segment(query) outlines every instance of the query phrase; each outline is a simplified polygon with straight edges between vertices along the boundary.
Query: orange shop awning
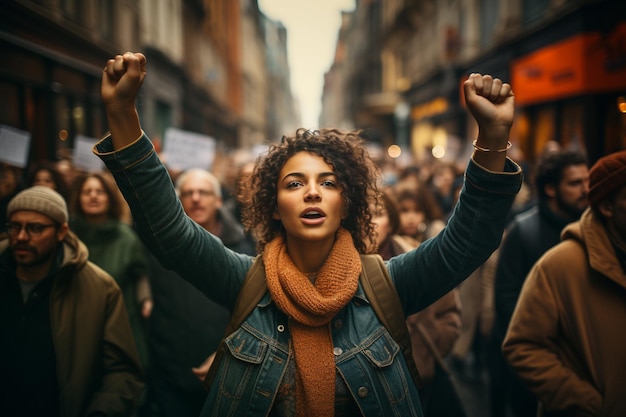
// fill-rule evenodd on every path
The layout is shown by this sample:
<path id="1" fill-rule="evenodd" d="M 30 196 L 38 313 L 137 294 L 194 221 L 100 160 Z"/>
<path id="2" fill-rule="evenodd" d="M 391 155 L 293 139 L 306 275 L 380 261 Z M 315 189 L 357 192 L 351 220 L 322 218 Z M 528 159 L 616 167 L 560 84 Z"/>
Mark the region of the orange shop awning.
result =
<path id="1" fill-rule="evenodd" d="M 511 83 L 514 91 L 517 105 L 527 105 L 581 95 L 626 90 L 626 84 L 626 22 L 622 22 L 611 33 L 604 35 L 598 32 L 580 34 L 560 42 L 542 48 L 513 62 Z"/>

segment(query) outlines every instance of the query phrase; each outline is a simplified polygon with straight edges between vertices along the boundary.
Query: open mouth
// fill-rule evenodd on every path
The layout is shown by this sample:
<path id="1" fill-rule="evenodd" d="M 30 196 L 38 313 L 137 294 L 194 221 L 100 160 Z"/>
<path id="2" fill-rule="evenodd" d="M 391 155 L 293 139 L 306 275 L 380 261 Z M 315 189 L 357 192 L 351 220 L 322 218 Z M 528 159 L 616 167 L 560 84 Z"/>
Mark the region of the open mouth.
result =
<path id="1" fill-rule="evenodd" d="M 326 214 L 321 210 L 317 208 L 308 208 L 303 211 L 300 216 L 303 222 L 304 223 L 310 225 L 318 225 L 324 222 L 326 218 Z"/>
<path id="2" fill-rule="evenodd" d="M 323 213 L 322 213 L 318 211 L 310 211 L 303 214 L 302 217 L 306 219 L 316 219 L 324 217 Z"/>

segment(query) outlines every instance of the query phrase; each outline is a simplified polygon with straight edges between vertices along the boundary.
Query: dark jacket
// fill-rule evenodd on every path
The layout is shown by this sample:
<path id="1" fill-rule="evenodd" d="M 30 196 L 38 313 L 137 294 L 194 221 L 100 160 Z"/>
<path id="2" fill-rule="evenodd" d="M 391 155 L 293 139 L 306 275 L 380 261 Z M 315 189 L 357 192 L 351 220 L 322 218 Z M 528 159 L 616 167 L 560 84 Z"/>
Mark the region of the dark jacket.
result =
<path id="1" fill-rule="evenodd" d="M 49 317 L 53 343 L 59 394 L 60 415 L 64 417 L 80 417 L 101 414 L 109 416 L 129 416 L 137 403 L 143 385 L 140 367 L 121 291 L 110 275 L 89 261 L 86 247 L 72 232 L 68 232 L 63 244 L 63 257 L 60 266 L 52 276 L 47 278 L 53 280 L 49 301 Z M 15 265 L 8 251 L 8 238 L 0 241 L 0 288 L 16 288 L 21 293 L 19 286 L 7 281 L 15 278 Z M 11 317 L 1 317 L 3 323 L 10 324 Z M 0 331 L 7 332 L 10 327 L 3 325 Z M 10 361 L 3 361 L 3 366 L 11 367 Z M 2 343 L 2 349 L 7 348 L 8 343 Z M 8 340 L 0 334 L 0 340 Z M 1 408 L 11 404 L 0 404 Z"/>
<path id="2" fill-rule="evenodd" d="M 503 339 L 525 279 L 535 262 L 549 249 L 560 242 L 560 235 L 564 227 L 573 220 L 560 217 L 551 211 L 545 203 L 539 203 L 525 212 L 518 214 L 511 223 L 501 245 L 495 280 L 495 298 L 496 320 L 494 332 L 499 344 Z"/>
<path id="3" fill-rule="evenodd" d="M 199 366 L 209 355 L 215 351 L 223 335 L 230 316 L 229 311 L 209 299 L 194 287 L 174 272 L 163 267 L 152 255 L 150 276 L 154 306 L 150 321 L 149 345 L 153 371 L 152 376 L 166 381 L 180 390 L 206 397 L 206 391 L 196 376 L 192 373 L 191 368 Z M 254 255 L 254 248 L 245 237 L 242 227 L 226 209 L 220 209 L 219 216 L 222 227 L 221 239 L 227 247 L 239 253 Z"/>

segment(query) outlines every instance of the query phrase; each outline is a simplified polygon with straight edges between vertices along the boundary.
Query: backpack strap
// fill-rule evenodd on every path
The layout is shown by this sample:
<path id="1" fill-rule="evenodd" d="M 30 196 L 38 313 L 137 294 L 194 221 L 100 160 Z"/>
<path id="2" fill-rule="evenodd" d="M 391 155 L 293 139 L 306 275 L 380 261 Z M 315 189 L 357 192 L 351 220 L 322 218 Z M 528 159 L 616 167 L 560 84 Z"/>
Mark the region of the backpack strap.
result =
<path id="1" fill-rule="evenodd" d="M 389 276 L 383 260 L 379 255 L 361 255 L 362 269 L 360 280 L 365 293 L 376 315 L 400 347 L 414 382 L 419 389 L 421 385 L 421 379 L 412 355 L 411 341 L 406 323 L 406 319 L 396 290 Z M 247 274 L 238 296 L 229 322 L 223 337 L 217 349 L 215 358 L 206 376 L 203 385 L 209 391 L 215 377 L 221 361 L 226 351 L 225 338 L 236 330 L 253 310 L 265 294 L 267 289 L 264 265 L 262 258 L 259 254 L 256 258 Z"/>
<path id="2" fill-rule="evenodd" d="M 414 382 L 418 388 L 423 384 L 413 357 L 412 352 L 411 340 L 406 322 L 406 318 L 396 289 L 389 276 L 388 271 L 381 256 L 377 254 L 370 255 L 361 255 L 362 266 L 361 281 L 362 287 L 372 307 L 381 323 L 385 326 L 393 338 L 400 347 Z"/>
<path id="3" fill-rule="evenodd" d="M 255 259 L 245 278 L 239 293 L 228 324 L 225 332 L 216 351 L 214 360 L 203 382 L 204 387 L 208 391 L 216 375 L 219 365 L 226 350 L 225 339 L 227 336 L 234 332 L 254 309 L 265 294 L 267 290 L 264 265 L 262 256 L 258 255 Z"/>

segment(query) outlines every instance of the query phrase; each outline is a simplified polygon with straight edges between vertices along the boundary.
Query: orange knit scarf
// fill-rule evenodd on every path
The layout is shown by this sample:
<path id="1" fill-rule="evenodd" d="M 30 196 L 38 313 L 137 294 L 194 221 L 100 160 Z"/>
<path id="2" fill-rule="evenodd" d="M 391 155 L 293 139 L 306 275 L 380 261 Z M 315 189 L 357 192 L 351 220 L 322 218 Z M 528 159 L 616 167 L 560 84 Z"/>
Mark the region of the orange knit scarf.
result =
<path id="1" fill-rule="evenodd" d="M 336 240 L 330 254 L 319 272 L 314 284 L 293 263 L 287 252 L 283 237 L 277 237 L 266 245 L 263 256 L 266 273 L 268 290 L 277 306 L 288 315 L 292 341 L 295 355 L 296 375 L 296 416 L 326 417 L 334 415 L 335 391 L 335 381 L 336 375 L 330 324 L 331 320 L 350 300 L 356 292 L 361 266 L 360 257 L 353 243 L 350 233 L 343 229 L 338 229 Z"/>

